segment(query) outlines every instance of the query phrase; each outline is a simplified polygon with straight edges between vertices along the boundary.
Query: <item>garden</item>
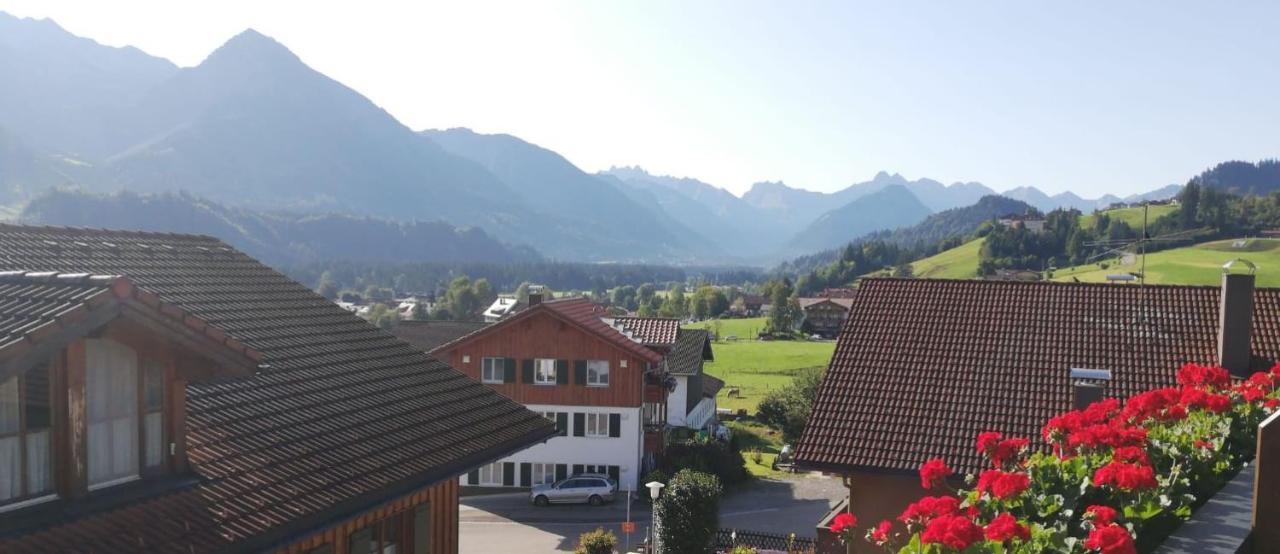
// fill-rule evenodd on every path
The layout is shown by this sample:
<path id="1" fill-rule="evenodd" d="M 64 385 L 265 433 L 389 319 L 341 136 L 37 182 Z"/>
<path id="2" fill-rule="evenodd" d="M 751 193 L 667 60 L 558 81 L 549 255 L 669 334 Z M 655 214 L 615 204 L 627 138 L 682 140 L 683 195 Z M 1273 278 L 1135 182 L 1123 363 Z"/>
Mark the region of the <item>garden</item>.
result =
<path id="1" fill-rule="evenodd" d="M 860 526 L 852 514 L 841 514 L 834 519 L 830 530 L 843 541 L 867 541 L 893 553 L 1021 553 L 1064 552 L 1122 554 L 1151 551 L 1254 457 L 1258 425 L 1280 405 L 1280 365 L 1237 382 L 1223 368 L 1188 364 L 1177 372 L 1178 387 L 1157 389 L 1136 395 L 1123 402 L 1110 398 L 1046 421 L 1041 434 L 1046 448 L 1036 450 L 1028 437 L 1006 437 L 994 431 L 979 434 L 975 446 L 990 462 L 989 468 L 960 482 L 941 459 L 928 460 L 920 468 L 921 486 L 935 493 L 912 504 L 894 521 L 884 520 L 869 527 Z"/>

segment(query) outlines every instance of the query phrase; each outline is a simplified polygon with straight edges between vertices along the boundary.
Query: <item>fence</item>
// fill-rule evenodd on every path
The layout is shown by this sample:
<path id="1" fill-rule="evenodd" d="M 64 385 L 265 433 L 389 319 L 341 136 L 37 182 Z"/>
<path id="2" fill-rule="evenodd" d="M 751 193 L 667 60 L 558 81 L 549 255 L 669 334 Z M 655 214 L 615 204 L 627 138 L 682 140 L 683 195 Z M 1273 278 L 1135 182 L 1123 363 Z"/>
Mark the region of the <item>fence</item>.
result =
<path id="1" fill-rule="evenodd" d="M 728 551 L 737 546 L 747 546 L 760 550 L 780 551 L 790 553 L 812 553 L 815 549 L 815 539 L 799 537 L 792 535 L 776 534 L 730 529 L 720 529 L 717 534 L 715 544 L 716 549 L 720 551 Z"/>

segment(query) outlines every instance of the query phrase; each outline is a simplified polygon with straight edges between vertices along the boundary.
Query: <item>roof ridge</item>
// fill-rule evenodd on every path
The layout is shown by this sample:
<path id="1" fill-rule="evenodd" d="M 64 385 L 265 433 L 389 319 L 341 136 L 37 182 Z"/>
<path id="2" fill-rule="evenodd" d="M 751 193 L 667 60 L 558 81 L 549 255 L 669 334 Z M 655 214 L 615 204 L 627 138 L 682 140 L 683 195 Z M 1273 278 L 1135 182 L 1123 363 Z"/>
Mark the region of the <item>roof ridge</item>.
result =
<path id="1" fill-rule="evenodd" d="M 921 282 L 944 283 L 959 285 L 976 284 L 991 286 L 1021 286 L 1028 287 L 1043 286 L 1088 288 L 1093 287 L 1134 287 L 1181 289 L 1219 289 L 1219 285 L 1150 284 L 1122 284 L 1099 282 L 1028 281 L 997 280 L 983 279 L 952 279 L 927 277 L 923 278 L 909 277 L 866 277 L 861 280 L 862 283 L 889 282 Z M 1255 287 L 1259 288 L 1276 288 L 1274 287 Z"/>
<path id="2" fill-rule="evenodd" d="M 0 231 L 8 229 L 68 234 L 85 232 L 123 236 L 133 236 L 159 238 L 199 239 L 216 242 L 225 246 L 229 246 L 220 238 L 210 235 L 191 233 L 182 233 L 151 231 L 131 229 L 114 229 L 76 226 L 43 225 L 22 223 L 0 222 Z"/>

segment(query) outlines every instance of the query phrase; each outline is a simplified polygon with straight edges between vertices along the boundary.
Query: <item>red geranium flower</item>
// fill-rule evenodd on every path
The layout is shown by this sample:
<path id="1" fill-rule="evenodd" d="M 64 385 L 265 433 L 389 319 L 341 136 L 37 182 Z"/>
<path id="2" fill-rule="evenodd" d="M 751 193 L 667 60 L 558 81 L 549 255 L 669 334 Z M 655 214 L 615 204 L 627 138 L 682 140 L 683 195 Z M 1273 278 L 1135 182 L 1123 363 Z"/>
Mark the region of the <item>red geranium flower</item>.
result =
<path id="1" fill-rule="evenodd" d="M 1222 394 L 1212 394 L 1207 397 L 1205 409 L 1212 413 L 1223 413 L 1231 408 L 1231 401 L 1229 396 Z"/>
<path id="2" fill-rule="evenodd" d="M 1132 537 L 1126 529 L 1115 524 L 1096 527 L 1087 537 L 1084 544 L 1087 549 L 1099 551 L 1103 554 L 1136 554 L 1136 548 Z"/>
<path id="3" fill-rule="evenodd" d="M 938 517 L 956 514 L 959 510 L 960 500 L 954 497 L 944 496 L 925 497 L 908 506 L 897 519 L 909 525 L 915 523 L 926 524 Z"/>
<path id="4" fill-rule="evenodd" d="M 1124 462 L 1134 463 L 1146 465 L 1150 465 L 1150 461 L 1145 450 L 1141 448 L 1133 446 L 1125 446 L 1114 449 L 1113 454 L 1113 460 Z"/>
<path id="5" fill-rule="evenodd" d="M 1214 444 L 1210 441 L 1201 439 L 1197 439 L 1199 440 L 1194 441 L 1193 445 L 1195 448 L 1202 449 L 1210 450 L 1214 448 Z"/>
<path id="6" fill-rule="evenodd" d="M 1192 364 L 1187 364 L 1177 371 L 1177 382 L 1182 386 L 1205 387 L 1222 387 L 1230 384 L 1230 376 L 1227 370 L 1221 367 Z"/>
<path id="7" fill-rule="evenodd" d="M 979 453 L 989 453 L 1002 439 L 1001 433 L 992 431 L 986 431 L 978 434 L 976 441 L 976 448 Z"/>
<path id="8" fill-rule="evenodd" d="M 1263 404 L 1265 408 L 1270 409 L 1274 409 L 1280 406 L 1280 399 L 1271 398 L 1273 399 L 1267 399 Z"/>
<path id="9" fill-rule="evenodd" d="M 832 533 L 837 534 L 842 534 L 847 531 L 852 530 L 857 525 L 857 518 L 853 514 L 846 512 L 842 512 L 834 518 L 829 528 Z"/>
<path id="10" fill-rule="evenodd" d="M 932 520 L 921 535 L 922 544 L 940 544 L 956 550 L 963 550 L 976 542 L 983 541 L 983 529 L 967 518 L 962 516 L 945 516 Z"/>
<path id="11" fill-rule="evenodd" d="M 1029 539 L 1030 535 L 1028 527 L 1019 523 L 1017 519 L 1012 515 L 1008 513 L 1002 513 L 991 520 L 985 527 L 984 532 L 986 539 L 999 542 L 1005 542 L 1015 538 L 1025 541 Z"/>
<path id="12" fill-rule="evenodd" d="M 1117 511 L 1113 508 L 1103 505 L 1092 505 L 1087 508 L 1084 516 L 1092 522 L 1096 526 L 1105 526 L 1113 523 L 1117 515 Z"/>
<path id="13" fill-rule="evenodd" d="M 1016 497 L 1030 486 L 1030 479 L 1027 474 L 1015 472 L 1006 472 L 998 470 L 986 470 L 978 477 L 977 490 L 981 492 L 988 493 L 997 498 L 1004 500 Z"/>
<path id="14" fill-rule="evenodd" d="M 1114 460 L 1106 465 L 1099 468 L 1095 473 L 1093 477 L 1094 484 L 1100 486 L 1109 486 L 1126 491 L 1155 488 L 1157 484 L 1153 469 L 1150 465 L 1126 463 Z"/>
<path id="15" fill-rule="evenodd" d="M 944 479 L 954 472 L 946 465 L 944 461 L 938 458 L 928 460 L 919 468 L 921 486 L 925 489 L 931 489 Z"/>
<path id="16" fill-rule="evenodd" d="M 871 530 L 869 535 L 871 540 L 872 541 L 879 545 L 883 545 L 888 542 L 892 527 L 892 523 L 888 520 L 882 520 L 875 528 Z"/>

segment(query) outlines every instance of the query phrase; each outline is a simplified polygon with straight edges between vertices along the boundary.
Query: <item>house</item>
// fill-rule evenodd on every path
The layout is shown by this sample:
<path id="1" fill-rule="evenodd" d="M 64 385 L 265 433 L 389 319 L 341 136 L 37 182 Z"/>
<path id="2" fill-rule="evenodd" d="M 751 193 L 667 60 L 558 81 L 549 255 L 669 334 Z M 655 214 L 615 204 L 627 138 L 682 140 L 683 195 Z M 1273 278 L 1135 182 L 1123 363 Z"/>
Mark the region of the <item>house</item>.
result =
<path id="1" fill-rule="evenodd" d="M 864 523 L 895 518 L 907 504 L 923 496 L 916 473 L 921 462 L 938 456 L 959 473 L 976 473 L 985 463 L 972 444 L 979 433 L 988 430 L 1040 440 L 1040 427 L 1052 416 L 1104 396 L 1121 398 L 1156 387 L 1175 386 L 1175 372 L 1183 363 L 1218 363 L 1238 374 L 1269 367 L 1280 358 L 1280 289 L 1253 289 L 1253 275 L 1227 274 L 1222 287 L 1147 285 L 1143 287 L 1076 283 L 871 278 L 863 279 L 795 455 L 800 466 L 847 476 L 853 513 Z M 1083 375 L 1110 375 L 1106 381 L 1086 380 Z"/>
<path id="2" fill-rule="evenodd" d="M 245 552 L 457 552 L 457 475 L 546 439 L 555 432 L 546 420 L 482 386 L 215 238 L 191 235 L 0 225 L 0 410 L 0 552 Z"/>
<path id="3" fill-rule="evenodd" d="M 390 330 L 393 334 L 423 351 L 428 352 L 434 350 L 440 346 L 483 328 L 491 324 L 484 322 L 445 320 L 431 320 L 423 321 L 409 320 L 399 322 Z"/>
<path id="4" fill-rule="evenodd" d="M 499 296 L 483 313 L 483 318 L 485 322 L 491 323 L 495 322 L 508 315 L 515 312 L 519 308 L 519 304 L 515 295 L 504 295 Z"/>
<path id="5" fill-rule="evenodd" d="M 823 298 L 853 298 L 857 292 L 857 288 L 845 287 L 828 287 L 830 288 L 825 288 L 815 296 Z"/>
<path id="6" fill-rule="evenodd" d="M 1023 228 L 1030 232 L 1038 234 L 1045 232 L 1046 219 L 1036 216 L 1011 215 L 1000 218 L 997 221 L 999 225 L 1010 228 Z"/>
<path id="7" fill-rule="evenodd" d="M 667 423 L 671 426 L 699 429 L 706 428 L 716 414 L 716 396 L 724 385 L 723 381 L 703 372 L 704 362 L 714 360 L 708 331 L 699 329 L 682 329 L 666 357 L 667 370 L 675 380 L 675 386 L 669 392 L 667 399 Z"/>
<path id="8" fill-rule="evenodd" d="M 762 314 L 763 307 L 768 301 L 763 295 L 747 294 L 743 294 L 732 302 L 730 308 L 730 313 L 736 316 L 743 317 L 754 317 Z"/>
<path id="9" fill-rule="evenodd" d="M 613 317 L 602 307 L 583 297 L 543 301 L 540 293 L 530 293 L 528 308 L 437 348 L 431 353 L 496 391 L 555 421 L 559 436 L 471 473 L 463 482 L 470 485 L 524 487 L 553 481 L 580 472 L 609 473 L 625 489 L 638 490 L 641 477 L 662 452 L 670 414 L 678 413 L 687 423 L 691 414 L 699 418 L 708 404 L 701 399 L 700 363 L 711 356 L 706 333 L 685 333 L 675 319 Z M 681 382 L 675 371 L 683 374 L 687 388 L 693 381 L 700 389 L 694 400 L 684 395 L 681 406 L 673 412 L 669 395 Z M 714 400 L 709 411 L 714 415 Z"/>
<path id="10" fill-rule="evenodd" d="M 797 302 L 804 316 L 800 327 L 805 333 L 818 335 L 827 338 L 834 338 L 838 335 L 848 316 L 850 308 L 854 301 L 852 297 L 819 297 L 815 298 L 799 298 Z"/>

